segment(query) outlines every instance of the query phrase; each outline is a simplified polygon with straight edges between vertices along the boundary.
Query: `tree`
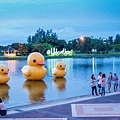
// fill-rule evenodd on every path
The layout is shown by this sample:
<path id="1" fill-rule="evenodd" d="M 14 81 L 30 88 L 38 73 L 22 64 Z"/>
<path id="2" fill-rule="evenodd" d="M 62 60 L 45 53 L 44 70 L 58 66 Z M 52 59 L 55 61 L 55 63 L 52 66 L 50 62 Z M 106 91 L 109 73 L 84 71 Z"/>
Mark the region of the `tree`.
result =
<path id="1" fill-rule="evenodd" d="M 27 42 L 30 43 L 32 42 L 31 36 L 29 35 L 27 39 Z"/>
<path id="2" fill-rule="evenodd" d="M 64 40 L 58 40 L 57 43 L 57 47 L 60 52 L 63 48 L 66 48 L 67 42 Z"/>
<path id="3" fill-rule="evenodd" d="M 111 46 L 113 42 L 113 36 L 110 36 L 109 35 L 108 40 L 110 44 Z"/>
<path id="4" fill-rule="evenodd" d="M 46 55 L 47 50 L 53 47 L 53 46 L 47 43 L 38 43 L 40 44 L 35 44 L 31 45 L 33 46 L 33 52 L 39 52 L 44 55 Z"/>
<path id="5" fill-rule="evenodd" d="M 27 44 L 26 45 L 28 53 L 34 52 L 33 51 L 33 43 L 29 43 Z"/>
<path id="6" fill-rule="evenodd" d="M 14 43 L 10 46 L 13 48 L 18 51 L 21 55 L 26 55 L 27 51 L 27 49 L 28 49 L 26 44 L 18 43 Z"/>
<path id="7" fill-rule="evenodd" d="M 116 44 L 114 47 L 114 51 L 119 52 L 120 52 L 120 44 Z"/>
<path id="8" fill-rule="evenodd" d="M 117 34 L 114 42 L 116 44 L 120 44 L 120 34 Z"/>
<path id="9" fill-rule="evenodd" d="M 14 43 L 10 46 L 16 50 L 20 49 L 19 48 L 19 43 Z"/>
<path id="10" fill-rule="evenodd" d="M 44 31 L 44 30 L 40 28 L 36 31 L 35 36 L 34 34 L 31 38 L 30 34 L 27 39 L 27 42 L 30 43 L 30 42 L 35 43 L 48 43 L 54 45 L 56 45 L 56 41 L 58 40 L 58 37 L 56 33 L 52 32 L 52 28 L 51 30 Z"/>
<path id="11" fill-rule="evenodd" d="M 26 55 L 27 51 L 27 47 L 26 44 L 20 44 L 22 43 L 18 44 L 18 50 L 20 54 L 21 52 L 21 55 Z"/>
<path id="12" fill-rule="evenodd" d="M 72 50 L 73 49 L 72 45 L 72 41 L 68 41 L 67 45 L 66 46 L 66 50 Z"/>

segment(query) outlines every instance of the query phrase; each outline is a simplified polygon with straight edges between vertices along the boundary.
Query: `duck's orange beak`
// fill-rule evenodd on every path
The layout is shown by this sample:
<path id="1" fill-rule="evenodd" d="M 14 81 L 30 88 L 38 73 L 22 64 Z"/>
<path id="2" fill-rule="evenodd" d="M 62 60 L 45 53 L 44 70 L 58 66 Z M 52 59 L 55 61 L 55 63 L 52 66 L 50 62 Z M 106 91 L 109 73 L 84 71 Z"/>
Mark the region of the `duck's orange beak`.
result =
<path id="1" fill-rule="evenodd" d="M 45 65 L 45 62 L 37 62 L 37 65 Z"/>
<path id="2" fill-rule="evenodd" d="M 8 72 L 4 72 L 4 74 L 8 74 Z"/>

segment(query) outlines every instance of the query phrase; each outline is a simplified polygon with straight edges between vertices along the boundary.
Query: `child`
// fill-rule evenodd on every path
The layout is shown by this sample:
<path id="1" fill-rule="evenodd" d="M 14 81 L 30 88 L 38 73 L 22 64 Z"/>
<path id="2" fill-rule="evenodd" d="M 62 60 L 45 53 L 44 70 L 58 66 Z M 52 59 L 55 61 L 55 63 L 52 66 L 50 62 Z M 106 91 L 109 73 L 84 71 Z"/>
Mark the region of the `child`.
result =
<path id="1" fill-rule="evenodd" d="M 0 115 L 3 116 L 7 114 L 7 113 L 4 103 L 0 97 Z"/>
<path id="2" fill-rule="evenodd" d="M 92 91 L 92 95 L 94 95 L 94 91 L 97 96 L 98 94 L 97 93 L 97 89 L 96 84 L 97 80 L 95 79 L 94 74 L 92 74 L 91 79 L 91 83 Z"/>
<path id="3" fill-rule="evenodd" d="M 106 81 L 106 75 L 104 73 L 102 76 L 101 87 L 102 87 L 101 96 L 105 95 L 105 91 Z"/>

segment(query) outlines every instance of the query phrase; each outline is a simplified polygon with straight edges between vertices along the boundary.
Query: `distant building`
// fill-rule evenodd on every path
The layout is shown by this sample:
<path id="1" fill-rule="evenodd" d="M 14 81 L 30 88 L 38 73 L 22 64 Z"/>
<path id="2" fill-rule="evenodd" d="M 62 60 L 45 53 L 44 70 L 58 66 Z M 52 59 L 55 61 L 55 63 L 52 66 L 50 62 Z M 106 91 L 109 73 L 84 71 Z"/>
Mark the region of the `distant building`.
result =
<path id="1" fill-rule="evenodd" d="M 12 58 L 16 57 L 16 54 L 17 50 L 13 49 L 15 48 L 10 47 L 5 51 L 4 52 L 4 56 L 7 57 L 12 57 Z"/>

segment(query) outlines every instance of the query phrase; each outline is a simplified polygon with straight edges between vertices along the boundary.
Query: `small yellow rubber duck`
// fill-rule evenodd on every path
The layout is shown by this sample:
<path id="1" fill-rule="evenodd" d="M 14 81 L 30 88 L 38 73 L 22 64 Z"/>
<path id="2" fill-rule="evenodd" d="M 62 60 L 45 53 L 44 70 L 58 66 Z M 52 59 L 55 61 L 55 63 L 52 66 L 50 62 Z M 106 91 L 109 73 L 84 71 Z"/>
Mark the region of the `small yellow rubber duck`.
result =
<path id="1" fill-rule="evenodd" d="M 34 52 L 32 53 L 28 56 L 27 61 L 28 65 L 23 66 L 23 68 L 21 69 L 24 76 L 27 80 L 42 80 L 45 76 L 47 72 L 47 70 L 44 66 L 45 62 L 44 61 L 44 57 L 41 53 L 37 52 Z"/>
<path id="2" fill-rule="evenodd" d="M 66 75 L 66 71 L 65 70 L 66 66 L 62 61 L 58 61 L 56 64 L 55 68 L 52 69 L 52 75 L 56 77 L 64 77 Z"/>
<path id="3" fill-rule="evenodd" d="M 5 65 L 0 65 L 0 84 L 4 84 L 8 82 L 10 78 L 8 75 L 9 70 L 7 66 Z"/>

